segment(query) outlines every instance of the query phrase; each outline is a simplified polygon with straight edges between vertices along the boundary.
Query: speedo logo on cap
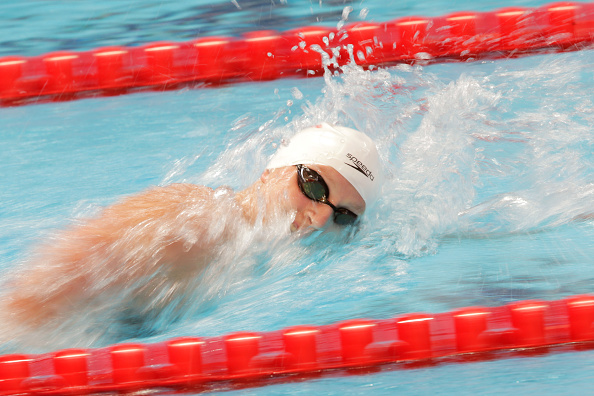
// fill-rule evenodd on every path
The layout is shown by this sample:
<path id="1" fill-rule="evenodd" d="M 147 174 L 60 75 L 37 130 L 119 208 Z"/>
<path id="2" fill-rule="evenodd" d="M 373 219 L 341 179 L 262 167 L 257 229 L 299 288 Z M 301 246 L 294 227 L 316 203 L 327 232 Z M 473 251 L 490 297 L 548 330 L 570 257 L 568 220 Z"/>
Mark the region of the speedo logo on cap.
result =
<path id="1" fill-rule="evenodd" d="M 346 163 L 345 164 L 355 169 L 360 172 L 372 181 L 374 180 L 374 177 L 371 171 L 364 164 L 351 154 L 347 153 L 347 157 L 352 163 L 353 164 L 344 162 Z"/>

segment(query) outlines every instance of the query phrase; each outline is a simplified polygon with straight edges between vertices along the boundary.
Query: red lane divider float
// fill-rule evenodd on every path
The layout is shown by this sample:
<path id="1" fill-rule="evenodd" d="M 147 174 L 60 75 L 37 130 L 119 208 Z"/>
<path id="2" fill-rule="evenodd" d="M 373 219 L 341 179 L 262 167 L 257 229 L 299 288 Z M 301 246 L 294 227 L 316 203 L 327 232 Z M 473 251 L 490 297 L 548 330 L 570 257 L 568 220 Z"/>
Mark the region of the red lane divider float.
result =
<path id="1" fill-rule="evenodd" d="M 263 381 L 271 377 L 284 378 L 330 370 L 369 367 L 390 363 L 433 362 L 439 358 L 457 356 L 462 360 L 502 350 L 523 350 L 570 344 L 581 347 L 594 345 L 594 295 L 580 295 L 556 301 L 522 301 L 499 307 L 468 307 L 451 312 L 436 314 L 415 313 L 384 320 L 357 319 L 323 326 L 297 326 L 273 332 L 238 332 L 213 338 L 184 337 L 153 344 L 127 343 L 96 349 L 72 349 L 39 355 L 16 354 L 0 356 L 0 395 L 30 394 L 41 395 L 81 394 L 158 388 L 199 390 L 203 387 L 221 382 L 247 384 L 251 381 Z"/>
<path id="2" fill-rule="evenodd" d="M 268 80 L 288 76 L 320 75 L 324 70 L 322 58 L 324 53 L 332 60 L 332 68 L 354 62 L 365 67 L 372 65 L 387 65 L 399 62 L 440 61 L 449 59 L 466 60 L 487 56 L 496 57 L 533 53 L 541 50 L 557 51 L 581 49 L 594 42 L 594 3 L 561 2 L 537 8 L 505 8 L 490 12 L 459 12 L 439 17 L 409 17 L 381 23 L 354 23 L 340 30 L 323 27 L 306 27 L 280 33 L 275 31 L 255 31 L 240 37 L 207 37 L 188 42 L 158 42 L 139 47 L 107 47 L 85 52 L 60 51 L 35 57 L 9 56 L 0 58 L 0 105 L 19 104 L 43 99 L 64 100 L 93 95 L 114 95 L 142 89 L 167 89 L 190 83 L 218 84 L 227 82 Z"/>

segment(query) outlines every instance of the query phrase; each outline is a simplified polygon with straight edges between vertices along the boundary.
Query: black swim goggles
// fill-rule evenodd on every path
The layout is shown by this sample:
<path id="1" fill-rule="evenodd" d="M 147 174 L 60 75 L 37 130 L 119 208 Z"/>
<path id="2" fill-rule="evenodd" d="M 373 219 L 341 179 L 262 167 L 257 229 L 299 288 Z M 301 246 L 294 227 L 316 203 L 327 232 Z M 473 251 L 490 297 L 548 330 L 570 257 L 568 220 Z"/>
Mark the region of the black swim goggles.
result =
<path id="1" fill-rule="evenodd" d="M 334 222 L 339 225 L 351 225 L 355 223 L 357 219 L 357 215 L 351 211 L 345 208 L 338 208 L 328 201 L 329 193 L 329 189 L 323 178 L 316 172 L 303 165 L 296 165 L 297 169 L 297 181 L 300 189 L 306 197 L 314 201 L 326 204 L 332 208 L 334 212 Z"/>

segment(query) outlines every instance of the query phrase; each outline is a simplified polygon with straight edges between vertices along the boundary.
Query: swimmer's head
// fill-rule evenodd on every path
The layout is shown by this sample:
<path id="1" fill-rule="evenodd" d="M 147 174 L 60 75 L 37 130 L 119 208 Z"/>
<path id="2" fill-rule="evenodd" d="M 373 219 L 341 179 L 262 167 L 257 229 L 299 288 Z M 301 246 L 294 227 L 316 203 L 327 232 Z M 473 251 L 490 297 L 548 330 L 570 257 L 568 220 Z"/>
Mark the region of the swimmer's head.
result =
<path id="1" fill-rule="evenodd" d="M 380 162 L 377 149 L 373 141 L 365 134 L 356 130 L 341 126 L 333 126 L 323 123 L 314 127 L 307 128 L 294 135 L 288 144 L 280 148 L 269 163 L 266 169 L 271 169 L 300 164 L 330 166 L 343 176 L 357 191 L 363 199 L 367 208 L 377 199 L 380 186 Z"/>

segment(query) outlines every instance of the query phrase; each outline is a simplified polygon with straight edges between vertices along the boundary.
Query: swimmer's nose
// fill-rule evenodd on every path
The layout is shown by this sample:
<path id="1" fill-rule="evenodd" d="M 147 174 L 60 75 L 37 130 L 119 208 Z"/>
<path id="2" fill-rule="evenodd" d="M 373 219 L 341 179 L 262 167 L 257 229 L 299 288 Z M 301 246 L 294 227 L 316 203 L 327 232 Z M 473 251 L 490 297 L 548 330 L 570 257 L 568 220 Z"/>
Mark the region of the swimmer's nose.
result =
<path id="1" fill-rule="evenodd" d="M 333 214 L 333 209 L 329 206 L 325 204 L 316 202 L 312 202 L 311 208 L 309 209 L 307 214 L 310 220 L 312 228 L 320 229 L 324 227 L 328 222 L 330 218 Z"/>

